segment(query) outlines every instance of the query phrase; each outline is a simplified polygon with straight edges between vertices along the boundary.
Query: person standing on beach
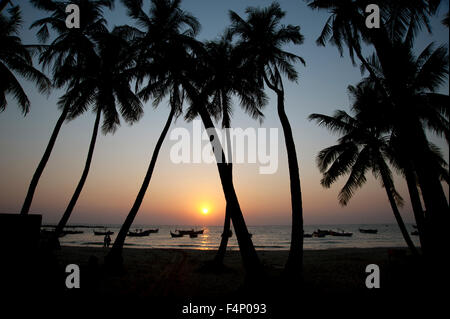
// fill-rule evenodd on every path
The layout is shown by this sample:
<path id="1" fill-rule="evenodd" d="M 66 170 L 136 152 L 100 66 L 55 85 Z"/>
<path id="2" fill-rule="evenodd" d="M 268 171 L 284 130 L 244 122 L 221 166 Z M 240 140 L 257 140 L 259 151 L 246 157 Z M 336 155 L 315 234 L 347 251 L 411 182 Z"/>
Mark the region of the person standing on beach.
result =
<path id="1" fill-rule="evenodd" d="M 105 248 L 109 248 L 111 240 L 110 235 L 107 233 L 106 232 L 104 239 L 104 245 L 103 247 Z"/>

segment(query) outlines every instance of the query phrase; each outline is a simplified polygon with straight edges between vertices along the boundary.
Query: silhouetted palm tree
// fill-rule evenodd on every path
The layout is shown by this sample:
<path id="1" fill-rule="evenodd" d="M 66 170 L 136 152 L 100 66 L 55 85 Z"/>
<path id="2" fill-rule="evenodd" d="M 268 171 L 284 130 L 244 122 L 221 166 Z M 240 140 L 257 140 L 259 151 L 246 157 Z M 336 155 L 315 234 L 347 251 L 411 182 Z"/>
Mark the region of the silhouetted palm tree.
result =
<path id="1" fill-rule="evenodd" d="M 285 111 L 284 100 L 284 89 L 282 79 L 282 74 L 286 75 L 289 80 L 296 82 L 298 75 L 292 64 L 299 61 L 304 64 L 304 60 L 298 56 L 283 50 L 283 45 L 291 43 L 299 45 L 304 41 L 298 26 L 289 25 L 285 26 L 280 24 L 285 14 L 276 2 L 265 8 L 246 8 L 247 20 L 242 19 L 239 15 L 231 10 L 230 17 L 232 21 L 231 32 L 240 36 L 239 45 L 244 48 L 249 57 L 248 63 L 254 64 L 256 70 L 255 75 L 258 82 L 261 86 L 265 84 L 277 94 L 277 109 L 285 137 L 289 169 L 292 212 L 292 222 L 291 245 L 288 260 L 286 264 L 286 271 L 294 275 L 300 274 L 302 267 L 303 239 L 303 211 L 299 169 L 295 145 L 291 127 Z"/>
<path id="2" fill-rule="evenodd" d="M 173 23 L 177 24 L 179 15 L 183 11 L 179 8 L 180 0 L 152 0 L 152 8 L 161 8 L 161 19 L 157 24 L 170 27 L 163 29 L 155 28 L 141 43 L 148 42 L 148 46 L 138 54 L 137 60 L 141 62 L 141 57 L 145 62 L 149 56 L 157 62 L 164 63 L 150 63 L 142 66 L 143 73 L 150 78 L 149 85 L 142 90 L 141 94 L 145 95 L 149 92 L 153 92 L 152 77 L 170 78 L 171 83 L 179 83 L 187 98 L 191 103 L 189 114 L 194 116 L 198 114 L 201 115 L 205 128 L 214 128 L 208 108 L 210 104 L 208 100 L 209 92 L 204 65 L 198 55 L 204 55 L 202 44 L 195 40 L 191 31 L 180 33 L 179 29 L 171 27 Z M 224 157 L 223 150 L 219 144 L 218 146 L 223 155 L 217 160 L 218 168 L 227 204 L 230 205 L 231 216 L 238 240 L 244 265 L 249 275 L 256 274 L 260 264 L 245 223 L 234 188 L 230 172 L 223 165 L 220 160 Z M 142 1 L 138 1 L 134 6 L 132 1 L 125 1 L 129 10 L 129 14 L 144 25 L 149 25 L 148 17 L 142 10 Z M 119 244 L 116 250 L 108 255 L 106 260 L 115 261 L 121 260 Z M 196 22 L 192 16 L 188 15 L 188 21 L 182 23 L 193 27 Z M 142 36 L 141 32 L 127 28 L 131 36 Z M 138 73 L 138 85 L 141 81 L 142 74 Z M 171 87 L 161 87 L 167 92 Z M 179 40 L 174 42 L 174 38 Z"/>
<path id="3" fill-rule="evenodd" d="M 113 0 L 101 0 L 97 1 L 79 0 L 71 1 L 79 6 L 82 13 L 80 20 L 80 28 L 74 28 L 70 29 L 66 27 L 65 22 L 67 15 L 65 11 L 67 3 L 62 1 L 42 0 L 32 0 L 31 2 L 38 8 L 47 12 L 49 16 L 38 20 L 32 24 L 31 28 L 39 27 L 37 34 L 39 39 L 45 43 L 50 37 L 50 29 L 56 32 L 56 38 L 40 53 L 40 62 L 45 67 L 51 67 L 53 80 L 55 86 L 60 88 L 73 81 L 73 76 L 66 70 L 72 68 L 77 64 L 81 64 L 95 56 L 95 45 L 92 38 L 98 33 L 102 33 L 106 32 L 106 22 L 103 18 L 103 9 L 112 7 Z M 69 109 L 63 108 L 54 128 L 48 144 L 32 178 L 21 210 L 21 214 L 28 214 L 30 209 L 34 194 L 41 176 L 50 156 L 61 128 L 69 113 Z"/>
<path id="4" fill-rule="evenodd" d="M 127 26 L 120 27 L 121 32 L 128 35 L 134 41 L 137 57 L 137 65 L 134 71 L 134 75 L 137 79 L 138 85 L 148 78 L 148 83 L 138 94 L 146 101 L 152 98 L 155 108 L 168 94 L 171 111 L 155 147 L 151 160 L 141 187 L 133 205 L 115 240 L 113 246 L 106 259 L 110 266 L 116 267 L 122 265 L 122 250 L 126 237 L 139 210 L 150 182 L 162 144 L 166 136 L 173 119 L 181 114 L 184 97 L 183 89 L 178 78 L 179 74 L 166 69 L 168 64 L 176 65 L 178 69 L 182 69 L 186 53 L 190 44 L 194 43 L 194 37 L 199 29 L 199 23 L 194 17 L 179 8 L 179 1 L 152 0 L 149 16 L 142 9 L 142 1 L 124 1 L 130 16 L 139 22 L 146 29 L 143 31 Z"/>
<path id="5" fill-rule="evenodd" d="M 21 14 L 19 6 L 15 6 L 8 10 L 9 16 L 0 13 L 0 41 L 1 45 L 0 50 L 0 112 L 4 111 L 7 105 L 6 96 L 10 94 L 15 98 L 24 114 L 29 113 L 30 102 L 21 85 L 14 74 L 17 74 L 34 82 L 38 88 L 39 92 L 49 92 L 51 87 L 51 82 L 45 75 L 33 67 L 32 54 L 35 49 L 35 46 L 28 46 L 23 44 L 19 36 L 19 32 L 22 22 Z"/>
<path id="6" fill-rule="evenodd" d="M 220 40 L 209 42 L 205 45 L 207 52 L 205 60 L 210 73 L 212 76 L 210 80 L 211 88 L 211 105 L 210 109 L 215 111 L 222 121 L 222 126 L 226 131 L 226 148 L 227 158 L 222 160 L 227 164 L 232 176 L 232 158 L 233 156 L 231 148 L 232 143 L 229 130 L 231 126 L 232 108 L 232 100 L 233 96 L 237 96 L 240 100 L 240 104 L 251 117 L 262 121 L 263 115 L 260 110 L 266 103 L 266 98 L 262 89 L 253 78 L 250 64 L 245 63 L 245 53 L 241 52 L 239 47 L 233 46 L 231 42 L 231 35 L 227 30 Z M 220 245 L 215 259 L 214 259 L 216 266 L 222 266 L 229 237 L 231 222 L 230 212 L 227 204 L 226 208 L 224 225 Z"/>
<path id="7" fill-rule="evenodd" d="M 414 255 L 418 253 L 411 239 L 398 209 L 397 205 L 402 205 L 403 200 L 395 189 L 391 171 L 386 161 L 390 156 L 391 151 L 389 147 L 389 135 L 383 135 L 382 131 L 367 117 L 350 116 L 344 111 L 336 111 L 333 116 L 314 114 L 310 115 L 309 119 L 314 120 L 321 126 L 328 128 L 332 132 L 342 135 L 338 140 L 338 144 L 322 150 L 317 157 L 318 166 L 323 175 L 321 182 L 322 186 L 329 188 L 340 176 L 349 175 L 348 179 L 339 194 L 339 201 L 341 205 L 346 205 L 357 189 L 363 186 L 366 181 L 366 172 L 371 170 L 375 177 L 380 178 L 384 187 L 397 223 L 406 242 Z M 376 93 L 364 82 L 356 87 L 349 86 L 349 91 L 356 103 L 364 103 L 366 108 L 378 107 Z"/>
<path id="8" fill-rule="evenodd" d="M 66 70 L 75 78 L 68 90 L 61 99 L 61 106 L 70 110 L 68 116 L 69 120 L 75 118 L 92 107 L 96 114 L 95 122 L 85 166 L 78 184 L 72 197 L 62 217 L 55 230 L 56 239 L 65 226 L 74 208 L 83 188 L 89 172 L 101 118 L 103 112 L 103 121 L 102 130 L 104 134 L 115 132 L 120 123 L 120 114 L 130 125 L 139 120 L 143 113 L 141 102 L 129 86 L 134 74 L 131 70 L 135 65 L 135 53 L 127 41 L 116 33 L 104 33 L 96 42 L 98 54 L 95 59 L 89 60 L 82 64 Z"/>
<path id="9" fill-rule="evenodd" d="M 448 60 L 442 59 L 442 49 L 432 54 L 434 58 L 427 62 L 430 53 L 429 49 L 414 63 L 411 52 L 415 36 L 424 27 L 430 32 L 430 16 L 435 13 L 440 1 L 423 1 L 419 0 L 407 1 L 392 1 L 384 0 L 379 2 L 383 28 L 375 29 L 369 29 L 365 27 L 365 16 L 364 9 L 369 2 L 364 0 L 318 0 L 309 2 L 310 7 L 323 10 L 331 11 L 331 15 L 324 28 L 317 42 L 323 45 L 329 40 L 342 50 L 344 44 L 348 46 L 351 57 L 354 50 L 362 63 L 362 68 L 368 70 L 372 78 L 377 84 L 379 90 L 385 97 L 385 101 L 397 115 L 389 118 L 396 121 L 398 136 L 400 140 L 398 144 L 405 149 L 398 154 L 408 154 L 407 165 L 409 171 L 405 172 L 409 186 L 415 185 L 413 177 L 417 176 L 427 212 L 430 221 L 435 220 L 435 216 L 448 215 L 449 207 L 440 180 L 439 165 L 432 164 L 433 160 L 425 154 L 432 154 L 417 113 L 410 112 L 409 107 L 412 102 L 421 101 L 413 96 L 420 94 L 423 100 L 425 92 L 433 92 L 442 82 L 442 77 L 448 74 Z M 376 53 L 370 61 L 362 57 L 360 50 L 360 44 L 362 40 L 373 47 Z M 410 188 L 410 194 L 416 216 L 421 214 L 416 196 L 416 191 Z M 433 105 L 443 105 L 442 97 L 428 95 L 427 101 L 433 100 Z M 441 108 L 433 118 L 439 118 L 445 111 Z M 444 220 L 431 222 L 436 226 L 445 224 Z M 442 231 L 437 228 L 430 233 L 438 233 Z M 411 143 L 413 136 L 415 142 Z"/>
<path id="10" fill-rule="evenodd" d="M 429 129 L 446 138 L 447 143 L 450 139 L 448 106 L 449 100 L 449 95 L 436 93 L 437 89 L 443 84 L 448 74 L 448 56 L 447 49 L 443 46 L 433 50 L 433 43 L 426 47 L 416 58 L 407 43 L 396 43 L 391 53 L 391 64 L 396 66 L 396 72 L 385 73 L 375 54 L 370 59 L 370 65 L 380 79 L 383 91 L 387 93 L 384 103 L 387 107 L 378 110 L 384 112 L 383 125 L 388 125 L 395 137 L 397 152 L 406 171 L 408 185 L 413 185 L 416 175 L 426 209 L 427 236 L 432 236 L 433 246 L 439 246 L 441 234 L 448 218 L 448 203 L 444 195 L 442 199 L 443 188 L 441 183 L 442 171 L 440 163 L 436 159 L 435 154 L 427 139 L 425 130 Z"/>

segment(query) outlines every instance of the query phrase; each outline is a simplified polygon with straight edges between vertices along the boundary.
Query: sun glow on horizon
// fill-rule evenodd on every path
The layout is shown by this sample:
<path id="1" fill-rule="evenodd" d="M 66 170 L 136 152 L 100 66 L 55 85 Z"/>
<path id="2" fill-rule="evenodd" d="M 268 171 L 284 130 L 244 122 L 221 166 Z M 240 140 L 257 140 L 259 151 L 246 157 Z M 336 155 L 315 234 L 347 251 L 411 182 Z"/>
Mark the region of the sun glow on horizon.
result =
<path id="1" fill-rule="evenodd" d="M 209 213 L 209 209 L 205 207 L 202 208 L 202 212 L 205 216 L 206 215 Z"/>

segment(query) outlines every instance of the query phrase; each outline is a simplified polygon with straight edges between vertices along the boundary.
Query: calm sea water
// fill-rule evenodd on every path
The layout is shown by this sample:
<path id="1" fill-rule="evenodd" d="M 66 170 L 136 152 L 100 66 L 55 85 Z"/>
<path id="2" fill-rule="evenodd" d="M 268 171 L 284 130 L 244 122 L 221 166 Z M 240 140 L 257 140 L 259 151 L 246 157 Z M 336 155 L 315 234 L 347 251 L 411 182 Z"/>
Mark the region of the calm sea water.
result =
<path id="1" fill-rule="evenodd" d="M 406 245 L 397 225 L 392 224 L 367 225 L 363 224 L 353 225 L 305 225 L 305 233 L 311 233 L 317 229 L 353 232 L 353 237 L 341 237 L 327 236 L 323 238 L 304 238 L 304 249 L 354 248 L 391 247 L 402 247 Z M 131 230 L 140 229 L 159 228 L 159 232 L 151 234 L 147 237 L 127 237 L 126 246 L 136 248 L 180 248 L 206 250 L 217 249 L 220 242 L 222 226 L 169 226 L 147 225 L 137 225 Z M 249 230 L 253 235 L 252 240 L 257 250 L 288 250 L 290 243 L 290 226 L 249 226 Z M 103 236 L 95 236 L 93 228 L 69 228 L 75 230 L 83 231 L 83 234 L 69 234 L 60 239 L 61 245 L 74 246 L 103 246 Z M 173 232 L 177 229 L 193 229 L 197 230 L 204 229 L 204 234 L 194 238 L 187 236 L 179 238 L 171 238 L 169 231 Z M 233 235 L 230 239 L 227 249 L 237 250 L 238 246 L 233 229 Z M 378 234 L 364 234 L 359 232 L 359 228 L 378 228 Z M 119 230 L 119 226 L 109 225 L 107 229 L 114 232 L 111 238 L 113 242 Z M 411 236 L 416 245 L 419 247 L 418 236 Z M 409 232 L 415 229 L 411 225 L 407 225 Z M 103 232 L 104 229 L 97 228 Z"/>

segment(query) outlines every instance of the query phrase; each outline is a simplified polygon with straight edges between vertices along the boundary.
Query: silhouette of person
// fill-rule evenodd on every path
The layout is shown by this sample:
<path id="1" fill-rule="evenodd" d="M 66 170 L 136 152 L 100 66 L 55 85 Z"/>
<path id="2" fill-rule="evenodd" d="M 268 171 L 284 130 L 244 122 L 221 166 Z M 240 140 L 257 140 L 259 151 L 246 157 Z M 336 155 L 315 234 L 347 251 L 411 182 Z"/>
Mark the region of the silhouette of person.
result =
<path id="1" fill-rule="evenodd" d="M 102 247 L 106 248 L 110 248 L 109 247 L 111 240 L 110 235 L 107 233 L 104 238 L 104 246 Z"/>

